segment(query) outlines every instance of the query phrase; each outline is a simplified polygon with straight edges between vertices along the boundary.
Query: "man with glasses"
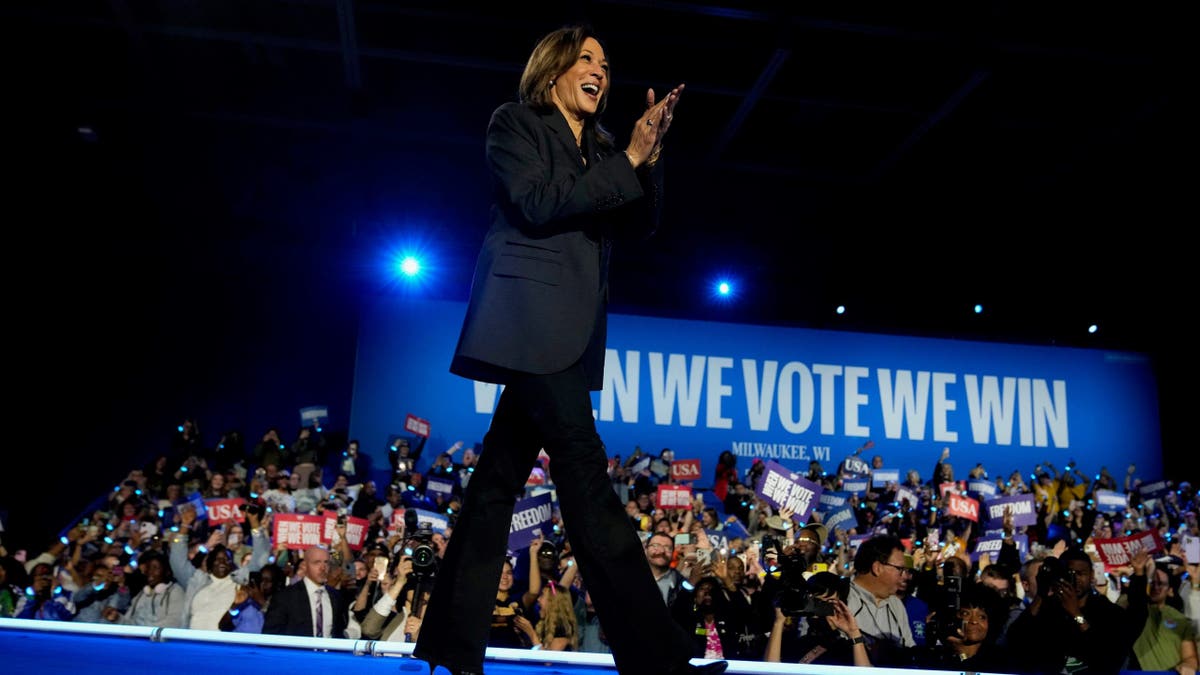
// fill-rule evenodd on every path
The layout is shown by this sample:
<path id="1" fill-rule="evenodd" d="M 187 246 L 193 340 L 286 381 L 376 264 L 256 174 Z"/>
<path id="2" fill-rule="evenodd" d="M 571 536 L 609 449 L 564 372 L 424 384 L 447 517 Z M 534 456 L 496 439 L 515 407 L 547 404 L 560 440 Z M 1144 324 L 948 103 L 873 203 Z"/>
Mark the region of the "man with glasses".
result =
<path id="1" fill-rule="evenodd" d="M 899 665 L 907 660 L 907 652 L 914 644 L 907 613 L 898 593 L 904 586 L 911 571 L 907 566 L 903 544 L 898 538 L 888 535 L 872 537 L 861 544 L 854 559 L 855 575 L 851 584 L 847 604 L 851 613 L 855 618 L 865 638 L 872 663 L 876 665 Z"/>
<path id="2" fill-rule="evenodd" d="M 665 603 L 668 607 L 672 606 L 684 581 L 682 575 L 670 566 L 674 553 L 674 539 L 669 535 L 661 533 L 656 533 L 647 540 L 646 547 L 647 559 L 654 577 Z"/>

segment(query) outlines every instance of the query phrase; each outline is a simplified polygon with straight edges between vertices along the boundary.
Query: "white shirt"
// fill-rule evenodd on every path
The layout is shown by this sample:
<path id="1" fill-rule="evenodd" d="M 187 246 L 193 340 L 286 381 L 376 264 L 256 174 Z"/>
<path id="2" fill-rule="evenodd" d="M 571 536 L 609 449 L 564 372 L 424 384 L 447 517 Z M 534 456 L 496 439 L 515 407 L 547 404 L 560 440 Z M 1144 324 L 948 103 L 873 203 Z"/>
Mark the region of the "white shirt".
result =
<path id="1" fill-rule="evenodd" d="M 220 620 L 233 603 L 237 586 L 230 574 L 222 579 L 217 579 L 214 575 L 211 582 L 198 592 L 192 600 L 187 626 L 193 629 L 218 631 Z"/>
<path id="2" fill-rule="evenodd" d="M 303 580 L 309 599 L 311 616 L 315 636 L 317 597 L 319 592 L 322 610 L 323 637 L 332 637 L 333 625 L 333 607 L 327 589 L 323 586 L 319 586 L 306 577 Z"/>

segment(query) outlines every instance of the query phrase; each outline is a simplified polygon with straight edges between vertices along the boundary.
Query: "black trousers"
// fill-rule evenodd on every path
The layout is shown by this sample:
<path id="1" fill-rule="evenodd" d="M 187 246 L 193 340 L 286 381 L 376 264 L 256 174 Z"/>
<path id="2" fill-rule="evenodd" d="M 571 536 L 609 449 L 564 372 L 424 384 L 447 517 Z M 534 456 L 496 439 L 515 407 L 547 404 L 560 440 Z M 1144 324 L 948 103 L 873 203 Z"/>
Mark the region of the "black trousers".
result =
<path id="1" fill-rule="evenodd" d="M 547 451 L 566 530 L 580 571 L 610 645 L 620 674 L 667 673 L 686 664 L 691 652 L 688 636 L 672 619 L 650 571 L 643 546 L 609 482 L 606 451 L 596 431 L 584 368 L 578 364 L 553 375 L 520 375 L 506 385 L 496 409 L 477 468 L 466 491 L 464 504 L 441 564 L 414 651 L 415 657 L 454 669 L 481 671 L 515 500 L 524 493 L 524 485 L 540 449 Z"/>

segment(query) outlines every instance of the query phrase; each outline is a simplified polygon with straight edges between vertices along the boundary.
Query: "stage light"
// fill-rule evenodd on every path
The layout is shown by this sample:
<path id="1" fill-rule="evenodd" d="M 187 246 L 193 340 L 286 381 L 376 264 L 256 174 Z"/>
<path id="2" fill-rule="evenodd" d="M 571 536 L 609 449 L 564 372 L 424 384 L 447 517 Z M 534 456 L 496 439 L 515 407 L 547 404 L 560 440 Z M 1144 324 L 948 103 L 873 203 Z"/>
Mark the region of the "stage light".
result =
<path id="1" fill-rule="evenodd" d="M 412 256 L 406 256 L 400 261 L 399 266 L 400 272 L 407 277 L 415 277 L 421 272 L 421 264 L 420 260 Z"/>
<path id="2" fill-rule="evenodd" d="M 727 281 L 720 281 L 717 285 L 717 291 L 719 295 L 724 296 L 729 296 L 732 290 L 731 284 Z"/>
<path id="3" fill-rule="evenodd" d="M 1095 334 L 1098 330 L 1098 326 L 1095 324 L 1091 324 L 1088 328 L 1088 333 L 1091 334 Z"/>
<path id="4" fill-rule="evenodd" d="M 720 304 L 730 303 L 736 300 L 741 290 L 738 285 L 736 279 L 726 276 L 720 276 L 711 282 L 710 291 L 710 298 L 714 301 Z"/>
<path id="5" fill-rule="evenodd" d="M 838 315 L 840 315 L 844 314 L 846 310 L 844 305 L 838 305 L 835 310 Z"/>
<path id="6" fill-rule="evenodd" d="M 982 314 L 983 310 L 983 306 L 981 304 L 978 304 L 974 305 L 974 313 L 977 314 Z"/>

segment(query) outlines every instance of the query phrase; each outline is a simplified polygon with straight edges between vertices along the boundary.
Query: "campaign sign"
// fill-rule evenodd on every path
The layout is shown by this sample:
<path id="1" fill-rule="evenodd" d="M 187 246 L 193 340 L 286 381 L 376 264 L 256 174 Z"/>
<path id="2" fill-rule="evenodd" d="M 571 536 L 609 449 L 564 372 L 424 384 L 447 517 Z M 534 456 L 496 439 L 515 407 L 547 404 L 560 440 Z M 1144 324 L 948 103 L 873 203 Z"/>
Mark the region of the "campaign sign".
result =
<path id="1" fill-rule="evenodd" d="M 511 521 L 508 543 L 508 550 L 515 552 L 528 548 L 530 544 L 536 537 L 536 533 L 548 534 L 553 511 L 550 494 L 544 493 L 537 496 L 522 499 L 515 504 Z"/>
<path id="2" fill-rule="evenodd" d="M 1003 528 L 1003 518 L 1006 508 L 1011 508 L 1014 527 L 1037 525 L 1037 511 L 1033 494 L 1023 494 L 990 499 L 985 502 L 986 513 L 987 517 L 986 526 L 990 528 Z"/>
<path id="3" fill-rule="evenodd" d="M 242 523 L 245 519 L 244 513 L 238 507 L 246 503 L 245 499 L 238 498 L 235 499 L 206 500 L 205 504 L 208 512 L 209 524 L 215 526 L 230 522 Z"/>
<path id="4" fill-rule="evenodd" d="M 394 508 L 392 514 L 391 520 L 388 524 L 387 529 L 389 533 L 402 532 L 404 531 L 404 520 L 405 508 Z"/>
<path id="5" fill-rule="evenodd" d="M 939 483 L 938 488 L 938 494 L 944 499 L 947 493 L 959 493 L 967 491 L 964 481 L 959 481 L 957 482 L 947 482 Z"/>
<path id="6" fill-rule="evenodd" d="M 885 487 L 889 483 L 899 483 L 899 469 L 877 469 L 872 474 L 872 487 Z"/>
<path id="7" fill-rule="evenodd" d="M 813 483 L 773 461 L 769 459 L 756 493 L 777 509 L 787 508 L 792 511 L 794 519 L 804 523 L 819 500 L 823 490 L 821 486 Z"/>
<path id="8" fill-rule="evenodd" d="M 999 536 L 988 536 L 980 537 L 977 541 L 976 546 L 970 555 L 972 562 L 977 562 L 983 553 L 990 554 L 992 562 L 996 562 L 1003 543 L 1003 535 Z M 1026 560 L 1029 554 L 1029 544 L 1027 535 L 1014 535 L 1013 539 L 1017 546 L 1019 558 L 1022 563 Z"/>
<path id="9" fill-rule="evenodd" d="M 676 460 L 671 463 L 670 473 L 672 478 L 677 481 L 695 481 L 701 478 L 700 459 L 688 459 L 686 460 Z"/>
<path id="10" fill-rule="evenodd" d="M 1200 561 L 1200 537 L 1194 537 L 1184 534 L 1181 540 L 1183 551 L 1187 561 Z"/>
<path id="11" fill-rule="evenodd" d="M 188 496 L 187 500 L 185 503 L 192 506 L 195 510 L 197 520 L 202 519 L 206 519 L 208 516 L 207 507 L 203 497 L 200 492 L 195 492 Z"/>
<path id="12" fill-rule="evenodd" d="M 905 509 L 910 509 L 917 508 L 921 502 L 918 494 L 912 490 L 906 487 L 898 487 L 896 494 L 896 503 Z"/>
<path id="13" fill-rule="evenodd" d="M 630 465 L 629 470 L 631 474 L 639 474 L 645 471 L 648 471 L 652 461 L 651 457 L 647 455 L 642 457 L 632 464 Z"/>
<path id="14" fill-rule="evenodd" d="M 410 413 L 406 415 L 405 426 L 406 430 L 417 435 L 425 438 L 429 438 L 431 427 L 429 421 L 418 417 Z"/>
<path id="15" fill-rule="evenodd" d="M 854 480 L 845 480 L 842 485 L 843 491 L 853 493 L 860 496 L 864 495 L 868 488 L 868 481 L 865 479 L 858 479 Z"/>
<path id="16" fill-rule="evenodd" d="M 687 509 L 691 508 L 691 492 L 689 488 L 683 486 L 671 485 L 659 485 L 657 490 L 656 503 L 657 508 L 662 509 Z"/>
<path id="17" fill-rule="evenodd" d="M 863 460 L 856 456 L 850 456 L 845 459 L 842 464 L 842 472 L 862 476 L 866 476 L 870 474 L 870 466 Z"/>
<path id="18" fill-rule="evenodd" d="M 426 481 L 424 489 L 427 495 L 433 497 L 436 493 L 448 497 L 452 494 L 454 482 L 452 480 L 438 477 L 429 477 Z"/>
<path id="19" fill-rule="evenodd" d="M 1151 483 L 1143 484 L 1139 486 L 1138 491 L 1144 500 L 1150 500 L 1160 498 L 1170 491 L 1170 485 L 1168 481 L 1162 480 Z"/>
<path id="20" fill-rule="evenodd" d="M 723 549 L 728 550 L 729 546 L 729 542 L 732 538 L 729 533 L 724 530 L 711 530 L 705 529 L 704 531 L 711 547 L 718 550 Z"/>
<path id="21" fill-rule="evenodd" d="M 828 511 L 846 505 L 852 493 L 841 491 L 824 491 L 820 496 L 819 503 L 822 511 Z"/>
<path id="22" fill-rule="evenodd" d="M 1124 493 L 1117 492 L 1109 490 L 1097 489 L 1094 494 L 1095 507 L 1097 511 L 1105 513 L 1124 513 L 1128 508 L 1128 496 Z"/>
<path id="23" fill-rule="evenodd" d="M 328 407 L 323 405 L 316 405 L 302 408 L 299 410 L 301 422 L 301 427 L 314 427 L 319 429 L 328 423 L 329 419 Z"/>
<path id="24" fill-rule="evenodd" d="M 1143 550 L 1153 553 L 1163 549 L 1163 543 L 1156 531 L 1151 530 L 1124 537 L 1108 539 L 1094 539 L 1097 552 L 1104 563 L 1110 569 L 1130 564 L 1134 555 Z"/>
<path id="25" fill-rule="evenodd" d="M 978 521 L 979 515 L 979 503 L 973 499 L 952 493 L 947 496 L 947 513 L 952 516 L 958 516 L 973 521 Z"/>
<path id="26" fill-rule="evenodd" d="M 443 534 L 449 525 L 448 517 L 446 515 L 422 509 L 413 508 L 418 513 L 417 520 L 418 527 L 426 523 L 429 524 L 431 531 Z"/>
<path id="27" fill-rule="evenodd" d="M 323 529 L 325 518 L 320 516 L 301 514 L 275 514 L 273 518 L 273 541 L 275 547 L 296 550 L 300 550 L 323 544 Z"/>
<path id="28" fill-rule="evenodd" d="M 973 480 L 968 482 L 968 491 L 980 498 L 987 499 L 995 496 L 997 492 L 997 488 L 994 482 L 987 480 Z"/>
<path id="29" fill-rule="evenodd" d="M 369 523 L 367 519 L 349 516 L 346 525 L 346 538 L 349 548 L 353 550 L 361 550 L 365 542 L 369 529 Z M 326 512 L 322 530 L 322 543 L 332 547 L 334 535 L 336 531 L 337 517 L 333 512 Z"/>
<path id="30" fill-rule="evenodd" d="M 851 535 L 848 539 L 848 546 L 851 552 L 856 552 L 861 543 L 871 538 L 872 534 L 861 534 L 859 535 Z"/>
<path id="31" fill-rule="evenodd" d="M 742 523 L 736 519 L 731 522 L 725 522 L 722 528 L 722 532 L 724 532 L 729 539 L 742 538 L 749 538 L 750 535 L 748 531 Z"/>
<path id="32" fill-rule="evenodd" d="M 825 516 L 824 523 L 830 533 L 834 533 L 838 530 L 848 531 L 857 528 L 858 524 L 852 508 L 849 506 L 844 506 Z"/>

